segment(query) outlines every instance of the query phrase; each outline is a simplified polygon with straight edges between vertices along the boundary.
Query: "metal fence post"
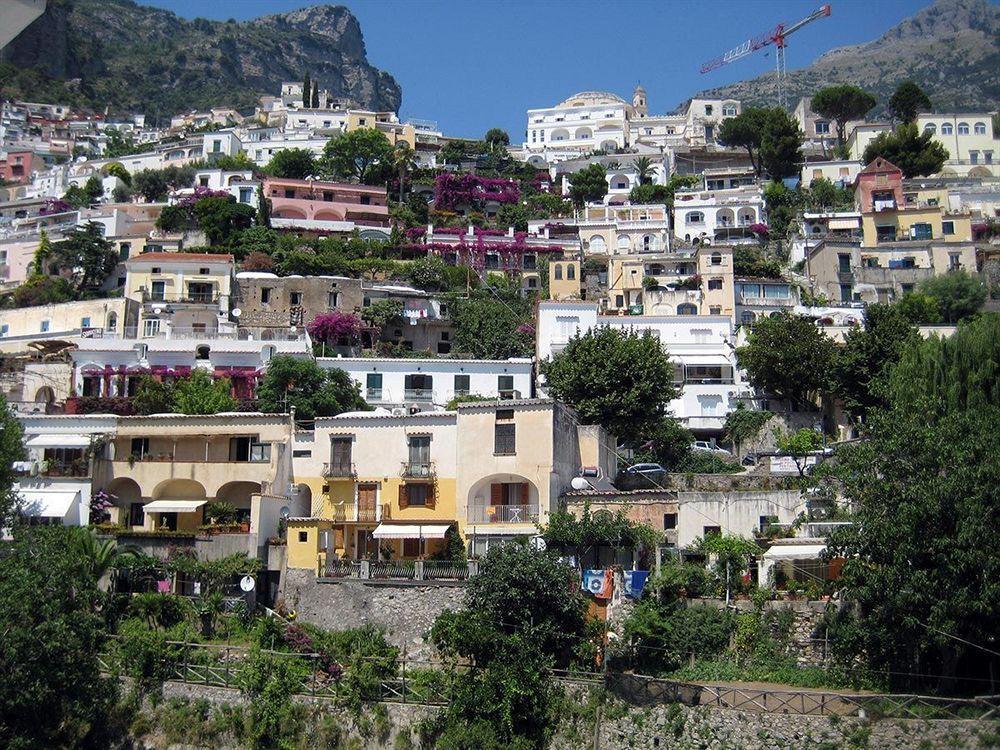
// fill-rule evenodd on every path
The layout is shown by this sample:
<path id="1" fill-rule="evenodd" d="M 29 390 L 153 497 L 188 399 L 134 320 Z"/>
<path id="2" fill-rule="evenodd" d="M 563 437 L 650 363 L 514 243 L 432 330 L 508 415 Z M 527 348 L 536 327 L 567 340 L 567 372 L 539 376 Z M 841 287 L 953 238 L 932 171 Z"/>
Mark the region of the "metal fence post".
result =
<path id="1" fill-rule="evenodd" d="M 405 645 L 403 649 L 402 668 L 402 702 L 405 704 L 407 701 L 406 669 L 406 649 Z"/>

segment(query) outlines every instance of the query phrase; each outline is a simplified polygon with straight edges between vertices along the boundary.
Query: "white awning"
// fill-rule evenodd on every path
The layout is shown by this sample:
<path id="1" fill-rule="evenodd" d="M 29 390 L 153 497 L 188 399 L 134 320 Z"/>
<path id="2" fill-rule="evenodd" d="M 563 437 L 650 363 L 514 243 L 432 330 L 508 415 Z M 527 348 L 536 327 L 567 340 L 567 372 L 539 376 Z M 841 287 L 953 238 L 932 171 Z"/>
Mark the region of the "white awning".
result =
<path id="1" fill-rule="evenodd" d="M 84 434 L 42 434 L 29 438 L 24 445 L 31 448 L 85 448 L 89 446 L 91 442 L 91 436 Z"/>
<path id="2" fill-rule="evenodd" d="M 166 513 L 170 512 L 183 513 L 193 512 L 207 503 L 206 499 L 195 500 L 169 499 L 162 499 L 147 503 L 143 508 L 144 512 L 162 512 Z"/>
<path id="3" fill-rule="evenodd" d="M 763 558 L 772 560 L 787 559 L 817 559 L 826 549 L 826 544 L 804 544 L 802 545 L 774 545 L 763 554 Z"/>
<path id="4" fill-rule="evenodd" d="M 375 538 L 404 539 L 443 539 L 451 525 L 445 524 L 380 524 L 371 535 Z"/>
<path id="5" fill-rule="evenodd" d="M 26 515 L 50 518 L 64 518 L 80 495 L 79 491 L 56 491 L 22 490 L 18 492 L 24 501 L 23 511 Z"/>
<path id="6" fill-rule="evenodd" d="M 829 230 L 845 230 L 856 229 L 860 227 L 860 223 L 859 219 L 830 219 L 828 223 Z"/>

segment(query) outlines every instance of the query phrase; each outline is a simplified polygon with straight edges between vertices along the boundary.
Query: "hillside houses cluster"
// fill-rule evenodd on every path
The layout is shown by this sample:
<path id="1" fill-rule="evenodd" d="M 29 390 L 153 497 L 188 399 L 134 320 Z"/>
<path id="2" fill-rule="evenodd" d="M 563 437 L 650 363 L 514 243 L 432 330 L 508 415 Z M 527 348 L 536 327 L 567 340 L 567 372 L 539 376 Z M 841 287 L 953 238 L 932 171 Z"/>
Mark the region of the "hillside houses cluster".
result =
<path id="1" fill-rule="evenodd" d="M 694 99 L 681 114 L 651 115 L 641 86 L 629 102 L 608 92 L 588 91 L 527 113 L 525 141 L 505 147 L 505 156 L 535 170 L 540 193 L 568 197 L 570 174 L 599 163 L 609 183 L 605 198 L 514 226 L 488 228 L 515 199 L 501 179 L 475 177 L 476 163 L 447 161 L 444 150 L 461 143 L 426 121 L 401 122 L 394 112 L 369 112 L 324 93 L 304 107 L 302 84 L 288 83 L 248 114 L 225 109 L 179 114 L 165 127 L 137 116 L 121 122 L 55 105 L 5 101 L 0 116 L 0 292 L 0 389 L 26 427 L 26 457 L 17 467 L 26 512 L 36 522 L 104 526 L 153 550 L 162 532 L 210 557 L 240 550 L 265 562 L 274 576 L 289 567 L 337 576 L 379 559 L 423 561 L 442 556 L 455 538 L 473 556 L 516 537 L 533 536 L 557 509 L 621 505 L 664 533 L 664 546 L 678 549 L 712 530 L 749 536 L 773 523 L 790 524 L 808 508 L 808 497 L 781 483 L 796 470 L 776 455 L 726 482 L 624 489 L 632 458 L 615 437 L 549 396 L 538 364 L 559 354 L 574 337 L 603 327 L 650 333 L 668 350 L 680 392 L 669 410 L 709 451 L 727 444 L 725 417 L 736 408 L 778 408 L 748 384 L 734 351 L 755 321 L 784 311 L 809 318 L 836 340 L 861 320 L 865 304 L 898 300 L 925 279 L 957 270 L 980 274 L 997 256 L 981 229 L 1000 215 L 1000 176 L 994 115 L 921 114 L 917 124 L 944 144 L 952 155 L 938 175 L 909 180 L 885 158 L 862 164 L 864 146 L 889 123 L 856 123 L 850 132 L 848 159 L 831 159 L 831 125 L 802 102 L 794 112 L 805 137 L 801 185 L 823 178 L 854 193 L 850 210 L 798 212 L 783 271 L 765 276 L 747 272 L 740 253 L 766 243 L 769 216 L 763 188 L 744 152 L 718 144 L 719 126 L 742 111 L 739 100 Z M 492 275 L 508 276 L 534 305 L 534 355 L 480 359 L 458 347 L 447 294 L 381 273 L 298 275 L 248 268 L 197 230 L 158 229 L 158 216 L 203 191 L 222 194 L 254 211 L 267 204 L 271 230 L 317 242 L 336 237 L 394 245 L 400 263 L 435 255 L 488 286 Z M 371 128 L 413 151 L 412 168 L 435 172 L 435 181 L 410 190 L 453 218 L 449 225 L 401 226 L 388 186 L 269 176 L 260 171 L 282 149 L 304 149 L 319 157 L 332 136 Z M 119 255 L 98 296 L 68 302 L 16 308 L 11 295 L 36 275 L 39 247 L 92 225 Z M 257 389 L 277 356 L 292 356 L 347 374 L 371 409 L 304 420 L 256 410 Z M 229 381 L 240 411 L 213 415 L 135 414 L 129 404 L 142 377 L 169 383 L 198 371 Z M 363 351 L 356 341 L 317 342 L 308 324 L 333 310 L 354 316 L 385 299 L 399 303 L 401 318 L 370 334 L 402 357 Z M 115 199 L 122 182 L 113 163 L 130 173 L 194 164 L 192 184 L 173 188 L 165 202 Z M 667 185 L 676 174 L 692 178 L 674 193 L 673 204 L 630 202 L 631 191 L 642 184 Z M 236 510 L 231 528 L 206 536 L 206 506 L 226 502 Z M 70 207 L 61 197 L 96 177 L 102 189 L 86 206 Z M 106 156 L 108 141 L 125 137 L 137 147 L 132 155 Z M 481 212 L 470 211 L 462 182 L 469 174 Z M 246 168 L 218 167 L 221 157 L 246 159 Z M 842 418 L 829 431 L 834 439 L 850 436 Z M 801 543 L 815 559 L 823 542 Z"/>

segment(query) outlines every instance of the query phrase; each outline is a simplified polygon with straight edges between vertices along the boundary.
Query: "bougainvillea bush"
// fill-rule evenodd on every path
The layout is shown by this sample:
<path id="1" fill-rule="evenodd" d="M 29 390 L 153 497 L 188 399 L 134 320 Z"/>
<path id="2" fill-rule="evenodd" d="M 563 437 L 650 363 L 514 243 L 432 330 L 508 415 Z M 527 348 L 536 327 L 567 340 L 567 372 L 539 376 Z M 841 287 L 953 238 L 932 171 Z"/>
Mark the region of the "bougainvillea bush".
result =
<path id="1" fill-rule="evenodd" d="M 355 341 L 360 337 L 361 327 L 361 322 L 359 318 L 352 314 L 335 310 L 330 312 L 317 315 L 307 326 L 307 331 L 314 341 L 334 345 L 344 340 Z"/>
<path id="2" fill-rule="evenodd" d="M 489 200 L 501 203 L 518 203 L 522 195 L 518 181 L 498 178 L 484 178 L 469 174 L 444 174 L 437 175 L 435 180 L 434 199 L 435 210 L 454 209 L 461 206 L 480 207 Z"/>

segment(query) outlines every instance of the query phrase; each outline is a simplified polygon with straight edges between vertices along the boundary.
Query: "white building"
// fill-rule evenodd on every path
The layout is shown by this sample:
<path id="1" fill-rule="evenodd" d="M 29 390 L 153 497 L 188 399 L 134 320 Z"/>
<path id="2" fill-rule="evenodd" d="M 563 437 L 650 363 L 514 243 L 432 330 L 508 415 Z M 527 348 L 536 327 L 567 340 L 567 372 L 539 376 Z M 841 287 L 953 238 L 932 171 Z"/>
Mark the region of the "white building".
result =
<path id="1" fill-rule="evenodd" d="M 918 114 L 917 123 L 919 130 L 931 133 L 934 140 L 943 145 L 949 152 L 949 157 L 941 171 L 941 176 L 1000 177 L 1000 148 L 993 125 L 993 113 L 931 114 Z"/>
<path id="2" fill-rule="evenodd" d="M 674 204 L 674 235 L 688 242 L 699 241 L 703 244 L 729 244 L 758 241 L 756 237 L 749 229 L 751 225 L 765 223 L 765 206 L 762 191 L 757 185 L 721 190 L 676 192 Z"/>
<path id="3" fill-rule="evenodd" d="M 755 532 L 762 531 L 773 523 L 790 525 L 807 507 L 799 490 L 772 490 L 765 491 L 706 492 L 678 492 L 677 546 L 682 548 L 692 547 L 698 537 L 703 538 L 708 532 L 752 538 Z"/>
<path id="4" fill-rule="evenodd" d="M 811 187 L 813 182 L 820 179 L 824 179 L 840 187 L 851 187 L 860 171 L 864 168 L 864 164 L 859 160 L 829 160 L 825 161 L 808 162 L 804 163 L 801 170 L 801 183 L 803 187 Z"/>
<path id="5" fill-rule="evenodd" d="M 642 333 L 648 331 L 659 340 L 675 364 L 675 384 L 681 388 L 681 395 L 670 403 L 668 410 L 689 429 L 698 433 L 717 434 L 722 431 L 726 414 L 736 407 L 736 400 L 746 391 L 731 345 L 734 341 L 733 323 L 729 316 L 607 316 L 598 314 L 598 304 L 594 302 L 566 301 L 544 301 L 539 303 L 536 336 L 536 357 L 539 362 L 546 360 L 562 351 L 573 337 L 602 326 Z M 540 378 L 539 388 L 544 391 L 544 384 Z"/>
<path id="6" fill-rule="evenodd" d="M 324 368 L 344 370 L 360 386 L 362 396 L 371 404 L 386 407 L 405 408 L 410 412 L 443 409 L 453 398 L 467 396 L 512 399 L 532 397 L 533 362 L 528 358 L 515 358 L 507 360 L 483 360 L 384 358 L 339 358 L 318 358 L 317 362 Z"/>

